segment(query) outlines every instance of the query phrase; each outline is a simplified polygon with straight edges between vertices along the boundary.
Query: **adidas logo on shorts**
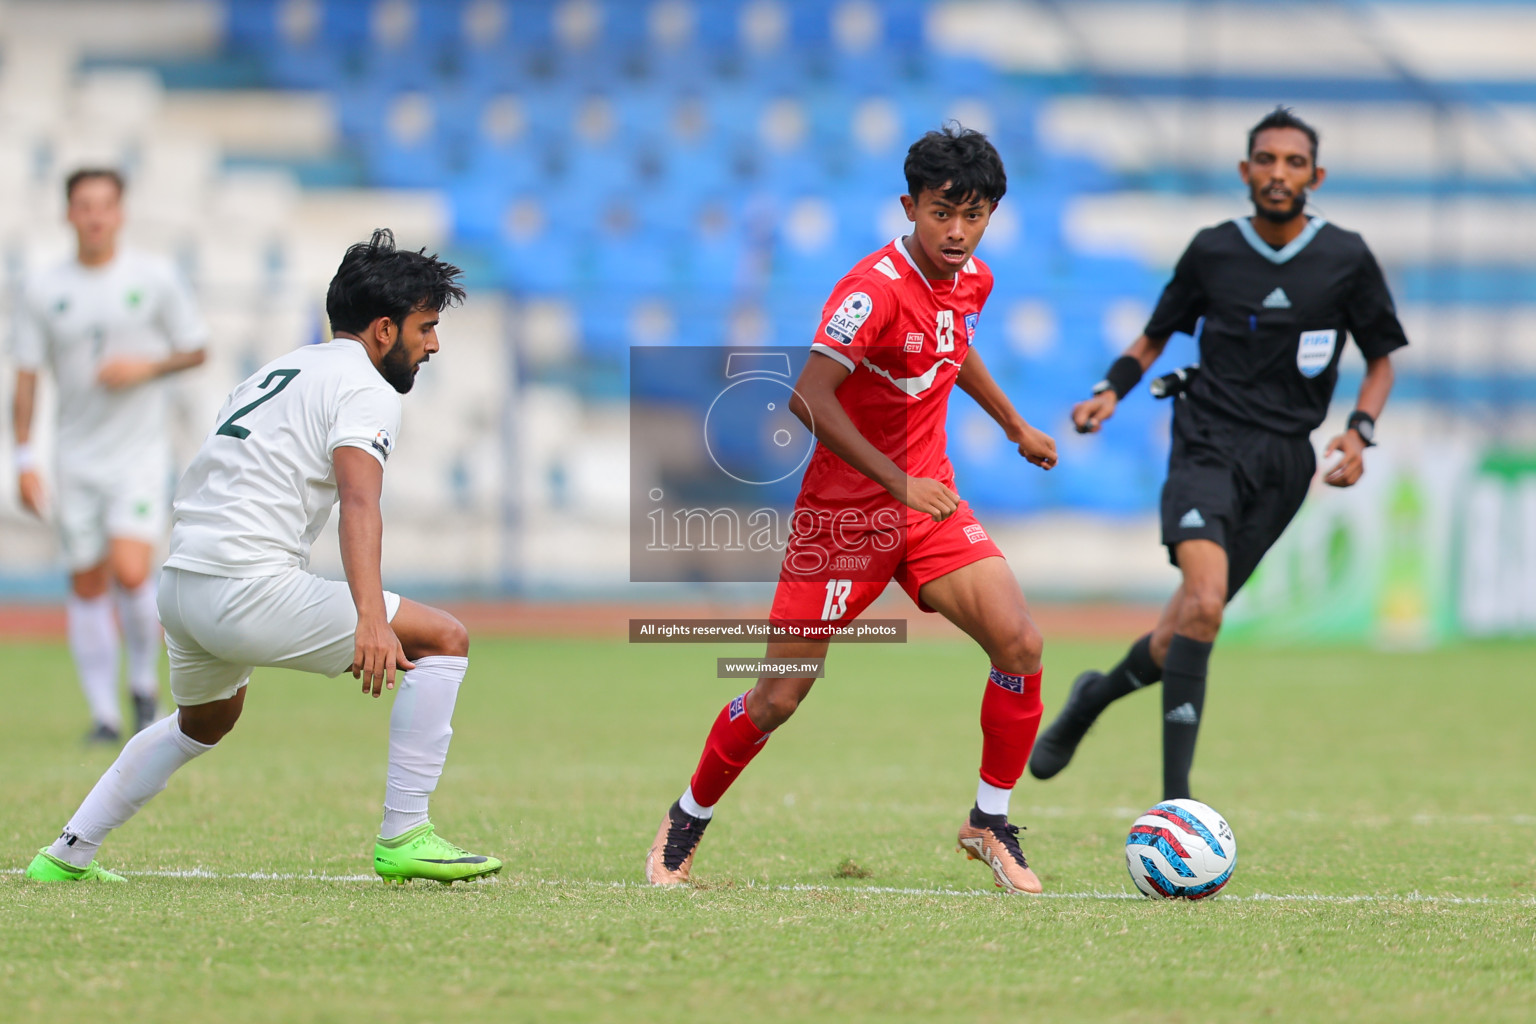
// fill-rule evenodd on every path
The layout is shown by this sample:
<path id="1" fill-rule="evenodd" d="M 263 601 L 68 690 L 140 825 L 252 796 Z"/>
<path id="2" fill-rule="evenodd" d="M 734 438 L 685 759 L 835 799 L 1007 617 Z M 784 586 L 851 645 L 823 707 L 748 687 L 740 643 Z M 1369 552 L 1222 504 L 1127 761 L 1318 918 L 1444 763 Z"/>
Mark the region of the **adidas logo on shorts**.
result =
<path id="1" fill-rule="evenodd" d="M 1186 529 L 1195 529 L 1202 528 L 1207 524 L 1198 509 L 1193 508 L 1186 512 L 1179 522 L 1180 527 Z"/>

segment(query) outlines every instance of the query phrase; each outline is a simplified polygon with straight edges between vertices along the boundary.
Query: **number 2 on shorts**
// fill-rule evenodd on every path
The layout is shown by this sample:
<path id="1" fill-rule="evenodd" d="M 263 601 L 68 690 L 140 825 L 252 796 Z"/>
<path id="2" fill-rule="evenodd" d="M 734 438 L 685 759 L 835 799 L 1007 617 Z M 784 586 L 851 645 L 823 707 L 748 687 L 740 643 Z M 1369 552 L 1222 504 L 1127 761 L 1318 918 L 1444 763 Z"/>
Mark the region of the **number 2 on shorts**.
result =
<path id="1" fill-rule="evenodd" d="M 843 617 L 847 609 L 847 600 L 851 590 L 852 581 L 832 579 L 827 581 L 826 588 L 827 592 L 821 618 L 826 621 L 834 621 Z"/>
<path id="2" fill-rule="evenodd" d="M 247 438 L 251 432 L 248 428 L 237 425 L 236 421 L 248 414 L 262 404 L 272 399 L 285 388 L 300 371 L 296 369 L 278 369 L 271 372 L 259 387 L 264 390 L 268 388 L 276 378 L 282 378 L 278 384 L 254 401 L 237 410 L 216 430 L 217 434 L 235 437 L 242 440 Z"/>

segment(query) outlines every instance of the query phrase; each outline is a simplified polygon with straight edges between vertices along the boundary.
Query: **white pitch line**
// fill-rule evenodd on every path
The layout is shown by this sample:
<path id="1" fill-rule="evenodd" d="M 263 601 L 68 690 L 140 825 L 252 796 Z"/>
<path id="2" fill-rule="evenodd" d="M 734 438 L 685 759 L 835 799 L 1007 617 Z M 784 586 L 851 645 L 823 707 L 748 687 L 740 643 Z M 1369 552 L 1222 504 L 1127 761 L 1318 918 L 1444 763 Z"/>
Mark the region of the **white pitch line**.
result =
<path id="1" fill-rule="evenodd" d="M 1385 828 L 1409 825 L 1425 827 L 1508 826 L 1526 827 L 1536 826 L 1536 814 L 1493 815 L 1489 814 L 1455 815 L 1420 814 L 1406 815 L 1380 815 L 1366 814 L 1353 816 L 1343 823 L 1337 815 L 1326 815 L 1316 811 L 1291 810 L 1278 812 L 1262 812 L 1243 815 L 1241 821 L 1247 827 L 1255 822 L 1298 821 L 1314 824 L 1340 823 L 1363 828 Z M 1133 821 L 1146 811 L 1130 807 L 1070 807 L 1037 805 L 1023 809 L 1019 820 L 1027 821 L 1032 818 L 1047 819 L 1111 818 L 1118 820 Z"/>
<path id="2" fill-rule="evenodd" d="M 201 868 L 179 870 L 120 871 L 124 876 L 192 879 L 278 881 L 368 882 L 380 880 L 376 874 L 361 874 L 339 875 L 259 872 L 223 873 Z"/>
<path id="3" fill-rule="evenodd" d="M 256 872 L 219 872 L 201 868 L 172 870 L 125 870 L 115 872 L 128 877 L 140 877 L 188 879 L 273 881 L 284 881 L 289 880 L 335 882 L 362 882 L 379 880 L 375 874 L 356 874 L 344 875 Z M 0 874 L 21 875 L 25 870 L 18 868 L 0 870 Z"/>
<path id="4" fill-rule="evenodd" d="M 1333 904 L 1406 902 L 1463 905 L 1528 905 L 1536 907 L 1536 897 L 1468 897 L 1442 896 L 1414 893 L 1399 895 L 1366 894 L 1346 895 L 1316 894 L 1278 894 L 1256 893 L 1248 895 L 1222 894 L 1212 898 L 1224 902 L 1300 902 Z M 862 895 L 909 895 L 914 896 L 993 897 L 995 893 L 986 889 L 963 890 L 948 888 L 865 886 L 841 886 L 805 883 L 787 884 L 747 884 L 743 888 L 769 891 L 843 893 Z M 1082 891 L 1035 894 L 1034 898 L 1108 901 L 1119 900 L 1148 902 L 1148 898 L 1133 892 Z M 549 880 L 538 883 L 553 886 L 568 885 L 593 887 L 651 889 L 651 886 L 636 882 L 564 881 Z"/>
<path id="5" fill-rule="evenodd" d="M 1536 907 L 1536 897 L 1463 897 L 1414 893 L 1405 894 L 1281 894 L 1257 893 L 1246 895 L 1222 894 L 1212 899 L 1221 902 L 1350 904 L 1361 903 L 1422 903 L 1456 905 L 1523 905 Z M 983 898 L 996 896 L 991 890 L 973 889 L 873 886 L 842 886 L 806 883 L 780 884 L 749 883 L 739 888 L 756 891 L 828 893 L 832 894 Z M 377 876 L 370 874 L 337 875 L 261 872 L 219 872 L 201 868 L 174 870 L 121 871 L 127 877 L 224 880 L 277 881 L 307 881 L 341 883 L 376 882 Z M 495 884 L 530 887 L 652 890 L 652 886 L 638 882 L 620 881 L 546 879 L 525 881 L 494 879 Z M 1146 902 L 1147 898 L 1132 892 L 1081 891 L 1077 892 L 1046 892 L 1035 897 L 1044 899 Z M 22 868 L 0 869 L 0 874 L 21 875 Z"/>

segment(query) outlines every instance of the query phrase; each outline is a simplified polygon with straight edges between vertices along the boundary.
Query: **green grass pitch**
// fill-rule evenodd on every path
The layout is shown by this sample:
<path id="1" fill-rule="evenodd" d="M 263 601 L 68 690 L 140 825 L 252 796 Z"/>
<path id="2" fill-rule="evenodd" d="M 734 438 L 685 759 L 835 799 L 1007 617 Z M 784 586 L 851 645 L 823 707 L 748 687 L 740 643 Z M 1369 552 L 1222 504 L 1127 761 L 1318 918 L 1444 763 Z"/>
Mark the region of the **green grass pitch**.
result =
<path id="1" fill-rule="evenodd" d="M 113 755 L 78 745 L 85 717 L 62 646 L 9 644 L 0 689 L 0 832 L 10 872 L 0 875 L 0 1019 L 291 1021 L 690 1020 L 1528 1021 L 1536 1011 L 1536 861 L 1531 646 L 1476 646 L 1422 654 L 1218 650 L 1195 775 L 1196 793 L 1227 815 L 1240 841 L 1239 870 L 1222 896 L 1203 904 L 1161 904 L 1133 897 L 1120 846 L 1133 816 L 1158 797 L 1158 696 L 1137 693 L 1106 715 L 1069 771 L 1050 783 L 1021 782 L 1013 807 L 1049 896 L 1035 899 L 999 895 L 985 870 L 954 851 L 954 833 L 973 796 L 985 658 L 966 644 L 929 641 L 835 649 L 827 678 L 724 801 L 696 861 L 696 889 L 658 892 L 638 887 L 644 852 L 664 809 L 684 786 L 709 723 L 735 688 L 711 675 L 718 648 L 592 642 L 483 640 L 475 648 L 433 817 L 446 837 L 507 862 L 496 883 L 398 888 L 347 877 L 367 874 L 384 773 L 388 700 L 365 700 L 350 681 L 258 671 L 243 721 L 220 748 L 191 765 L 103 850 L 103 863 L 132 874 L 126 887 L 37 886 L 15 873 L 61 824 Z M 1047 648 L 1047 716 L 1081 668 L 1109 663 L 1116 647 L 1062 643 Z"/>

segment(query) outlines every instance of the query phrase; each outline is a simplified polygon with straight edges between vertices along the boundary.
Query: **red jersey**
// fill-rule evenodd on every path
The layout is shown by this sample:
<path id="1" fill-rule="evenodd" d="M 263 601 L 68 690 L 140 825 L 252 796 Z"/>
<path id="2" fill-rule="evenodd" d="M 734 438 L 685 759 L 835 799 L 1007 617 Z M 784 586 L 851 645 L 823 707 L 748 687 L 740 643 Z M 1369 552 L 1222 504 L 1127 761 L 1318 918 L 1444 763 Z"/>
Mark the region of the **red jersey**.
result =
<path id="1" fill-rule="evenodd" d="M 837 388 L 837 398 L 862 436 L 911 476 L 937 479 L 953 489 L 953 470 L 946 453 L 947 402 L 973 338 L 983 305 L 993 288 L 993 274 L 974 256 L 951 281 L 930 282 L 917 267 L 900 238 L 864 258 L 837 284 L 825 306 L 813 350 L 840 362 L 852 372 Z M 804 476 L 798 506 L 803 507 L 874 510 L 902 506 L 881 487 L 818 443 Z"/>

